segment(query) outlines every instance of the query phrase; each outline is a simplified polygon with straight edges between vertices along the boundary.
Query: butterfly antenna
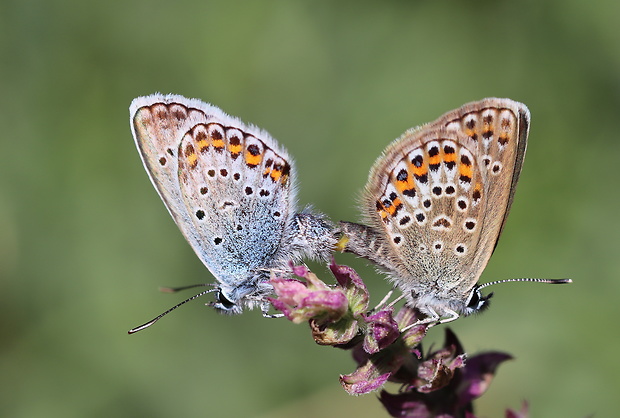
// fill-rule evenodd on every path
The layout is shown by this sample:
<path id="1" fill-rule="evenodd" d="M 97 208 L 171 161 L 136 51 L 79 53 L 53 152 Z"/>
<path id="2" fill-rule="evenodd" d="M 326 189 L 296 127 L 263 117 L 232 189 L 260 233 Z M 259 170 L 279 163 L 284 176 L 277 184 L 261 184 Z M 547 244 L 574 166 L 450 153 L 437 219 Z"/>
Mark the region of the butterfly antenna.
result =
<path id="1" fill-rule="evenodd" d="M 171 312 L 184 304 L 202 296 L 209 293 L 216 291 L 218 289 L 209 289 L 193 296 L 181 302 L 162 313 L 153 319 L 143 324 L 128 331 L 128 334 L 133 334 L 149 327 L 155 323 L 160 319 Z M 197 287 L 201 285 L 193 285 L 181 288 L 169 289 L 172 291 L 180 290 L 193 287 Z"/>
<path id="2" fill-rule="evenodd" d="M 559 284 L 572 283 L 572 279 L 550 279 L 528 278 L 517 278 L 515 279 L 507 279 L 499 280 L 483 284 L 478 286 L 478 290 L 483 289 L 483 288 L 497 284 L 511 282 L 532 282 L 552 284 Z"/>
<path id="3" fill-rule="evenodd" d="M 189 285 L 178 287 L 173 288 L 167 287 L 160 287 L 159 291 L 167 293 L 172 293 L 198 287 L 213 286 L 215 285 L 213 284 L 192 284 L 194 285 Z"/>

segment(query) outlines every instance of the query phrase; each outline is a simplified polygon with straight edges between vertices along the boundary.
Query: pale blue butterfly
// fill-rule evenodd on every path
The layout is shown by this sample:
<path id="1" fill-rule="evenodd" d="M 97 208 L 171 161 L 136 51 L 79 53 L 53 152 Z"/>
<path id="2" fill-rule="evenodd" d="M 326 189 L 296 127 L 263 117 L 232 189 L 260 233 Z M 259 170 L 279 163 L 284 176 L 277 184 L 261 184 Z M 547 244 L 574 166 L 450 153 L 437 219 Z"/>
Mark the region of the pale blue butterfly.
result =
<path id="1" fill-rule="evenodd" d="M 244 308 L 259 306 L 267 317 L 269 305 L 266 298 L 273 290 L 268 282 L 271 272 L 288 270 L 288 262 L 304 257 L 326 259 L 335 242 L 330 223 L 322 216 L 306 211 L 296 212 L 295 169 L 291 157 L 268 133 L 252 125 L 247 125 L 210 104 L 176 95 L 154 94 L 134 99 L 130 107 L 131 129 L 141 157 L 152 182 L 179 228 L 198 256 L 216 279 L 214 289 L 203 292 L 172 308 L 210 292 L 215 292 L 216 300 L 212 305 L 221 313 L 240 314 Z M 130 331 L 135 332 L 150 326 L 170 310 L 151 321 Z"/>

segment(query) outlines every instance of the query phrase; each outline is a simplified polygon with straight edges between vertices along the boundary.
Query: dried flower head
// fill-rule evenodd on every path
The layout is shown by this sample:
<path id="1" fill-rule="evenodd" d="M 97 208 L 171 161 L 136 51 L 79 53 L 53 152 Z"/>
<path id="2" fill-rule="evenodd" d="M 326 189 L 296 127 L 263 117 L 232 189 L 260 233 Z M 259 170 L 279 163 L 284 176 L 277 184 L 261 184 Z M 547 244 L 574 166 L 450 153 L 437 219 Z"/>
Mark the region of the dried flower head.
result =
<path id="1" fill-rule="evenodd" d="M 400 384 L 400 392 L 393 394 L 382 389 L 379 398 L 391 416 L 408 417 L 442 416 L 449 417 L 474 417 L 472 402 L 486 391 L 498 365 L 512 356 L 494 351 L 468 357 L 453 331 L 446 329 L 445 343 L 440 349 L 424 354 L 421 343 L 430 325 L 417 323 L 423 318 L 418 310 L 403 306 L 395 314 L 392 306 L 382 307 L 375 311 L 369 311 L 369 296 L 367 288 L 357 273 L 349 267 L 331 263 L 330 268 L 336 280 L 335 285 L 327 285 L 305 267 L 293 267 L 294 274 L 303 280 L 275 278 L 270 279 L 276 294 L 276 298 L 270 298 L 272 305 L 295 323 L 308 322 L 315 342 L 351 351 L 358 366 L 354 372 L 340 376 L 341 385 L 349 394 L 360 395 L 379 390 L 388 382 Z M 511 411 L 516 418 L 522 414 Z"/>

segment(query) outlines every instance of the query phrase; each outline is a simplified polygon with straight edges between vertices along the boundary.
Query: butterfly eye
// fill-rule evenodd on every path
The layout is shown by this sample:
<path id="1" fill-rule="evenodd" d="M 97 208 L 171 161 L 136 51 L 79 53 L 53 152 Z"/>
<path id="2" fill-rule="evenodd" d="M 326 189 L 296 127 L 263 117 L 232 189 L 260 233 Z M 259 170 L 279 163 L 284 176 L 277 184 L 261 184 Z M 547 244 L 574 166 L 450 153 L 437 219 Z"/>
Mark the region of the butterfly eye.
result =
<path id="1" fill-rule="evenodd" d="M 220 290 L 216 294 L 216 299 L 217 301 L 224 310 L 229 310 L 233 309 L 236 305 L 235 303 L 231 301 L 227 298 L 224 295 Z"/>
<path id="2" fill-rule="evenodd" d="M 481 298 L 481 294 L 477 288 L 474 288 L 470 294 L 469 299 L 467 302 L 467 308 L 474 310 L 478 310 L 479 304 Z"/>
<path id="3" fill-rule="evenodd" d="M 469 313 L 480 312 L 488 308 L 489 304 L 489 300 L 493 295 L 493 293 L 488 294 L 490 295 L 484 296 L 482 295 L 478 286 L 477 286 L 472 289 L 466 306 Z"/>

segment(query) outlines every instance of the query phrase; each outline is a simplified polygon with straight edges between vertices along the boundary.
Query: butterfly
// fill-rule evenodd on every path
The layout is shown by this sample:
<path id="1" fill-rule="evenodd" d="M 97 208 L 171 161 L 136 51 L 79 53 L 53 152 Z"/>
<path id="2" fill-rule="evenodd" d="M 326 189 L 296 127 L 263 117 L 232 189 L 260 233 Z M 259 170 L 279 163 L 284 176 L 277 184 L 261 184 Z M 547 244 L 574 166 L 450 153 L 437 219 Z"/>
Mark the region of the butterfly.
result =
<path id="1" fill-rule="evenodd" d="M 565 283 L 571 280 L 515 279 L 482 284 L 477 283 L 497 244 L 513 201 L 525 154 L 530 122 L 530 112 L 524 104 L 509 99 L 487 98 L 479 101 L 466 104 L 421 127 L 410 129 L 389 145 L 372 167 L 363 195 L 361 209 L 365 224 L 341 222 L 343 250 L 372 261 L 387 273 L 394 285 L 402 291 L 408 305 L 419 309 L 425 316 L 424 323 L 448 322 L 486 308 L 492 293 L 484 297 L 480 290 L 488 285 L 508 281 L 532 281 L 548 283 Z"/>
<path id="2" fill-rule="evenodd" d="M 211 305 L 222 313 L 239 314 L 246 307 L 260 306 L 266 316 L 269 306 L 266 296 L 273 292 L 268 280 L 271 272 L 287 270 L 289 261 L 304 257 L 326 259 L 336 242 L 329 221 L 322 215 L 296 209 L 295 167 L 289 154 L 266 132 L 252 125 L 247 125 L 210 104 L 176 95 L 155 94 L 134 99 L 130 107 L 130 124 L 135 143 L 150 179 L 177 225 L 197 255 L 217 281 L 213 288 L 190 299 L 215 291 L 215 302 Z M 165 314 L 133 331 L 144 329 Z"/>

